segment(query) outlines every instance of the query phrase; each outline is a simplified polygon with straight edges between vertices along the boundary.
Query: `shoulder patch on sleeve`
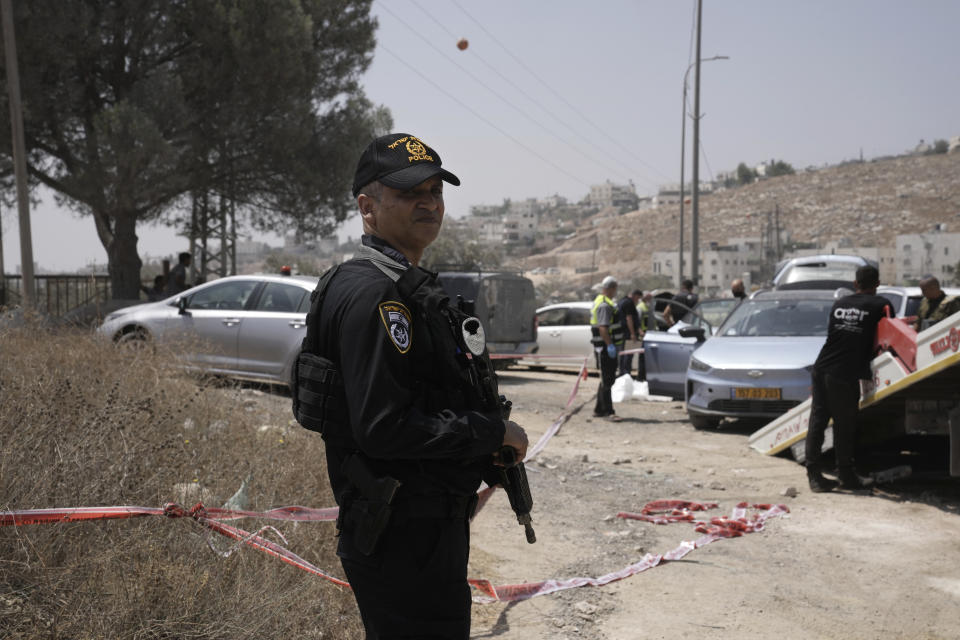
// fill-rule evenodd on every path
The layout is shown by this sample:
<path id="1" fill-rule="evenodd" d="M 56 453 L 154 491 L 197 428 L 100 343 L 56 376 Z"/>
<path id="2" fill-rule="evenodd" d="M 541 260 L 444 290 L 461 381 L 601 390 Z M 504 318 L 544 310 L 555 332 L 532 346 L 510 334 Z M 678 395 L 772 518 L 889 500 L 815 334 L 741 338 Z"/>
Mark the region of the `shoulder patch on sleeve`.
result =
<path id="1" fill-rule="evenodd" d="M 379 304 L 379 310 L 380 316 L 391 340 L 401 354 L 409 352 L 412 340 L 411 313 L 401 302 L 388 301 Z"/>

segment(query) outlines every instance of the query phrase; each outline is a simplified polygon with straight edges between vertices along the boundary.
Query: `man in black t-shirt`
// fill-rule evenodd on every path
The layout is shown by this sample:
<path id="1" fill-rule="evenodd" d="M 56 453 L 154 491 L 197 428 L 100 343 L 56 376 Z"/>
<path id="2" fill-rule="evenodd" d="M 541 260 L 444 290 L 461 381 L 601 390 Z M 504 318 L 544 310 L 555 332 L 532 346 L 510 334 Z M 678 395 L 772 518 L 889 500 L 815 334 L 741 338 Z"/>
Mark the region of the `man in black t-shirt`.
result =
<path id="1" fill-rule="evenodd" d="M 878 270 L 870 265 L 857 269 L 855 283 L 856 293 L 844 297 L 835 302 L 830 313 L 827 338 L 814 365 L 812 376 L 812 404 L 806 441 L 806 467 L 811 490 L 815 492 L 831 491 L 838 483 L 823 476 L 821 462 L 824 433 L 830 417 L 834 422 L 834 445 L 837 461 L 839 487 L 846 489 L 859 489 L 867 487 L 872 482 L 857 475 L 854 469 L 854 453 L 856 441 L 856 424 L 860 394 L 859 380 L 871 378 L 870 362 L 873 356 L 877 326 L 881 318 L 886 316 L 889 303 L 885 298 L 876 295 L 879 278 Z"/>
<path id="2" fill-rule="evenodd" d="M 698 295 L 693 292 L 694 282 L 689 279 L 685 279 L 682 283 L 680 291 L 672 298 L 671 303 L 666 308 L 664 312 L 664 320 L 671 326 L 680 320 L 687 312 L 695 307 L 699 299 Z M 676 306 L 672 303 L 680 303 Z"/>
<path id="3" fill-rule="evenodd" d="M 642 339 L 641 326 L 641 320 L 637 306 L 643 295 L 642 289 L 634 289 L 629 296 L 625 296 L 617 303 L 618 314 L 625 326 L 627 340 L 637 344 Z M 634 354 L 619 355 L 618 377 L 627 374 L 631 373 Z M 632 349 L 636 347 L 628 346 Z"/>

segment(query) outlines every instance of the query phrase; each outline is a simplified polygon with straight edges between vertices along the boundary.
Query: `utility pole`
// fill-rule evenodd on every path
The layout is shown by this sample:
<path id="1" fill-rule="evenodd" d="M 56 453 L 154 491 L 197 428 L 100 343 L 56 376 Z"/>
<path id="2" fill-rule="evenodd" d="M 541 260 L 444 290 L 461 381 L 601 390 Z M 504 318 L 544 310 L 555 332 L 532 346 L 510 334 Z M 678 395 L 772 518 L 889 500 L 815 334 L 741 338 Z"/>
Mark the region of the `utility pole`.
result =
<path id="1" fill-rule="evenodd" d="M 8 91 L 10 104 L 11 127 L 13 142 L 13 153 L 18 205 L 20 237 L 22 284 L 22 306 L 26 309 L 33 309 L 35 305 L 34 296 L 34 282 L 32 240 L 30 221 L 29 198 L 27 187 L 27 178 L 24 134 L 21 107 L 21 99 L 15 39 L 12 0 L 0 0 L 0 10 L 2 16 Z"/>
<path id="2" fill-rule="evenodd" d="M 779 204 L 775 202 L 775 213 L 776 247 L 776 256 L 778 264 L 782 257 L 781 236 L 780 231 L 780 227 Z"/>
<path id="3" fill-rule="evenodd" d="M 698 286 L 699 266 L 699 133 L 700 111 L 701 45 L 702 0 L 697 0 L 696 52 L 695 56 L 696 74 L 694 94 L 693 153 L 692 182 L 693 181 L 692 208 L 691 263 L 691 280 Z"/>
<path id="4" fill-rule="evenodd" d="M 684 255 L 684 219 L 685 197 L 685 127 L 687 115 L 687 107 L 686 103 L 689 71 L 699 63 L 695 62 L 689 65 L 685 71 L 683 85 L 682 108 L 681 148 L 680 161 L 681 165 L 679 198 L 680 202 L 679 221 L 679 228 L 677 286 L 679 287 L 683 279 Z M 729 56 L 716 55 L 702 60 L 698 58 L 698 62 L 704 62 L 716 60 L 728 60 Z"/>
<path id="5" fill-rule="evenodd" d="M 3 244 L 2 239 L 3 235 L 2 230 L 2 210 L 0 210 L 0 308 L 5 307 L 7 303 L 7 298 L 4 263 L 3 250 Z"/>

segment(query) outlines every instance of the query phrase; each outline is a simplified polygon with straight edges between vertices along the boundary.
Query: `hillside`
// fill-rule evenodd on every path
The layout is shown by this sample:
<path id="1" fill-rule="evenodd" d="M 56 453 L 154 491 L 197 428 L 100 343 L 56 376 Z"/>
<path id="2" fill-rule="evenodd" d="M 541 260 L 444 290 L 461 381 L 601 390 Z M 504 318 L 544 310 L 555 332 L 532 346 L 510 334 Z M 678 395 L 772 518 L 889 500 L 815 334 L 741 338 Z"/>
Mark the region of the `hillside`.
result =
<path id="1" fill-rule="evenodd" d="M 896 234 L 926 231 L 938 223 L 947 223 L 947 231 L 960 231 L 960 153 L 921 156 L 905 156 L 825 168 L 766 180 L 751 185 L 700 196 L 700 227 L 701 249 L 713 241 L 724 244 L 728 238 L 758 236 L 767 213 L 779 205 L 781 226 L 798 242 L 824 242 L 844 239 L 854 246 L 894 247 Z M 531 276 L 536 282 L 551 278 L 575 287 L 588 287 L 610 272 L 625 280 L 652 272 L 652 252 L 677 249 L 679 205 L 672 205 L 659 208 L 640 210 L 613 217 L 599 215 L 584 222 L 575 235 L 548 252 L 528 257 L 524 265 L 528 271 L 538 267 L 556 267 L 560 272 L 549 276 Z M 689 247 L 690 205 L 685 208 L 686 243 Z"/>

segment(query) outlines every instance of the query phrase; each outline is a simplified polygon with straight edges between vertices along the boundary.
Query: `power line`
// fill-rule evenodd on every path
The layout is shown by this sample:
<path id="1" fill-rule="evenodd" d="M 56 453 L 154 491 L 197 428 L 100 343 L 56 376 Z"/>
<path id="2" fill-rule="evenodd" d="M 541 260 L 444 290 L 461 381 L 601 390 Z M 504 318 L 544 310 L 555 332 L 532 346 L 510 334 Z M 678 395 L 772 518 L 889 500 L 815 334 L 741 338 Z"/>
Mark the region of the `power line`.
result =
<path id="1" fill-rule="evenodd" d="M 662 174 L 657 168 L 651 165 L 638 156 L 630 149 L 608 134 L 591 120 L 561 94 L 543 81 L 538 74 L 531 69 L 518 57 L 514 54 L 475 18 L 461 6 L 456 0 L 452 2 L 489 37 L 499 46 L 519 65 L 523 68 L 543 86 L 560 100 L 592 127 L 641 164 L 666 180 L 670 179 Z"/>
<path id="2" fill-rule="evenodd" d="M 428 40 L 424 40 L 428 45 L 480 85 L 533 124 L 539 127 L 545 132 L 559 142 L 567 146 L 580 155 L 593 162 L 607 171 L 629 180 L 630 178 L 619 169 L 606 164 L 558 135 L 528 113 L 516 105 L 500 93 L 486 84 L 485 82 L 452 58 Z M 414 33 L 419 33 L 415 28 L 387 7 L 381 2 L 381 8 Z"/>
<path id="3" fill-rule="evenodd" d="M 438 84 L 380 42 L 378 46 L 391 55 L 442 93 L 488 125 L 519 146 L 568 177 L 589 189 L 589 185 L 579 178 L 560 167 L 550 160 L 526 145 L 518 139 L 505 131 L 443 88 Z"/>
<path id="4" fill-rule="evenodd" d="M 500 70 L 491 64 L 482 56 L 472 49 L 468 51 L 488 69 L 495 74 L 515 91 L 524 97 L 533 105 L 552 118 L 564 128 L 578 137 L 589 145 L 596 146 L 596 140 L 588 138 L 579 132 L 577 128 L 547 108 L 542 100 L 539 100 L 532 96 L 522 87 L 503 74 Z M 452 39 L 458 39 L 457 35 L 450 30 L 416 0 L 410 0 L 413 4 L 448 35 Z M 655 182 L 645 178 L 640 178 L 653 186 L 657 186 Z M 632 169 L 633 173 L 640 174 L 636 169 Z M 578 150 L 580 154 L 584 152 Z"/>

